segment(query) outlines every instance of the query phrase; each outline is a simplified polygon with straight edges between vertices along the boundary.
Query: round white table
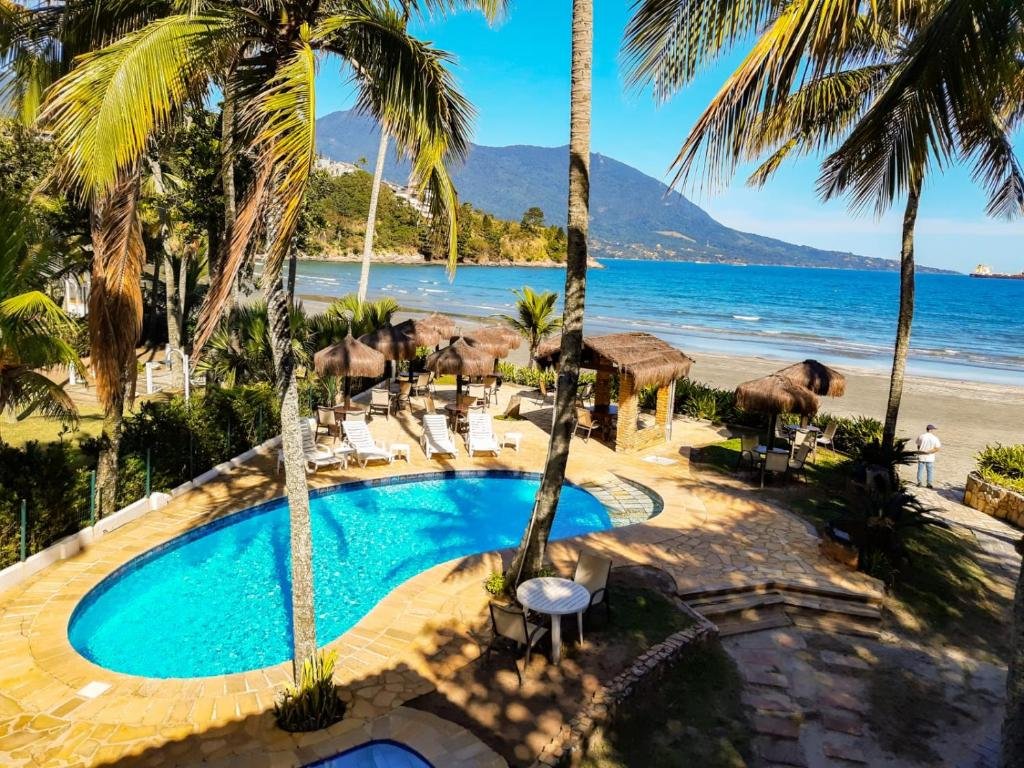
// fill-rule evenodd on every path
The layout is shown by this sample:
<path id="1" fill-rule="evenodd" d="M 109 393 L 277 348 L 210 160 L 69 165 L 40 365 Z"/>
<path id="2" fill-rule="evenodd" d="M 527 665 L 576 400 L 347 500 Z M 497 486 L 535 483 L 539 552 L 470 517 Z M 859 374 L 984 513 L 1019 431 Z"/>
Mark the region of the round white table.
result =
<path id="1" fill-rule="evenodd" d="M 582 642 L 582 632 L 583 612 L 590 604 L 590 594 L 586 587 L 567 579 L 555 577 L 541 577 L 528 580 L 520 584 L 516 593 L 519 603 L 527 609 L 551 616 L 552 630 L 552 661 L 556 664 L 560 663 L 561 647 L 561 616 L 576 613 L 578 622 L 579 634 Z"/>

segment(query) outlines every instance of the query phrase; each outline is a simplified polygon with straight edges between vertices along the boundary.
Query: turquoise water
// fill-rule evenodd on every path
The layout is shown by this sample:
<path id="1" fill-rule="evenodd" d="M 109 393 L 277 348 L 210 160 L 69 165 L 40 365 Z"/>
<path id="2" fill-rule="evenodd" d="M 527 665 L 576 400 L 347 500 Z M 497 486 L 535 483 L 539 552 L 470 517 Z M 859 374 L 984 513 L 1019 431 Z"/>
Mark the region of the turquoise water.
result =
<path id="1" fill-rule="evenodd" d="M 898 273 L 890 272 L 612 260 L 602 260 L 606 269 L 588 271 L 585 326 L 590 333 L 637 329 L 654 333 L 686 351 L 751 355 L 794 361 L 810 356 L 832 363 L 884 370 L 890 365 L 898 302 Z M 1024 280 L 979 280 L 963 275 L 919 274 L 909 369 L 914 374 L 1024 384 L 1024 325 L 1019 318 L 1024 302 Z M 538 290 L 564 291 L 563 269 L 460 266 L 450 283 L 440 266 L 374 265 L 371 274 L 371 295 L 392 295 L 405 307 L 481 316 L 510 312 L 514 299 L 511 289 L 527 284 Z M 359 265 L 304 261 L 299 268 L 297 291 L 306 295 L 339 296 L 356 289 Z M 700 380 L 699 354 L 692 376 Z"/>
<path id="2" fill-rule="evenodd" d="M 283 499 L 250 509 L 196 530 L 134 560 L 109 577 L 85 597 L 71 618 L 68 637 L 76 650 L 94 663 L 115 671 L 158 678 L 193 677 L 239 672 L 277 664 L 291 658 L 290 564 L 288 510 Z M 387 484 L 343 486 L 311 495 L 311 514 L 314 550 L 313 560 L 318 642 L 323 646 L 353 626 L 394 587 L 431 566 L 458 557 L 517 545 L 524 531 L 538 485 L 537 477 L 499 472 L 403 478 Z M 552 536 L 562 538 L 612 527 L 606 508 L 588 492 L 568 484 L 563 490 Z"/>
<path id="3" fill-rule="evenodd" d="M 307 768 L 433 768 L 421 756 L 407 747 L 393 742 L 380 740 L 365 744 L 341 754 L 307 766 Z"/>

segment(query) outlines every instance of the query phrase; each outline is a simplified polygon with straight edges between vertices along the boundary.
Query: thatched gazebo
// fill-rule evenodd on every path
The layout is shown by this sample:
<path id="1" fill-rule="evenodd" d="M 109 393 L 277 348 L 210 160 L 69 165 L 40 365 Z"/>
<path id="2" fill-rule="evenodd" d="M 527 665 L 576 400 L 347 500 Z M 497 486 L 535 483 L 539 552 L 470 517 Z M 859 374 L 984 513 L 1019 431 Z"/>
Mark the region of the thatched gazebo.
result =
<path id="1" fill-rule="evenodd" d="M 640 331 L 583 338 L 581 367 L 595 370 L 594 407 L 595 416 L 610 413 L 612 376 L 617 376 L 619 382 L 617 430 L 613 448 L 617 451 L 637 451 L 670 439 L 676 380 L 687 376 L 694 360 L 658 337 Z M 658 388 L 654 425 L 638 426 L 640 389 L 651 386 Z M 560 338 L 554 337 L 538 347 L 536 360 L 543 367 L 557 367 L 560 351 Z"/>
<path id="2" fill-rule="evenodd" d="M 478 347 L 471 346 L 464 338 L 458 338 L 451 344 L 429 355 L 426 360 L 426 369 L 439 376 L 448 375 L 456 375 L 456 405 L 461 394 L 462 376 L 484 376 L 492 373 L 494 366 L 494 357 L 489 353 Z"/>
<path id="3" fill-rule="evenodd" d="M 394 326 L 385 326 L 359 337 L 359 341 L 384 355 L 385 359 L 389 361 L 398 361 L 414 359 L 418 348 L 416 339 Z"/>
<path id="4" fill-rule="evenodd" d="M 394 332 L 408 336 L 419 347 L 435 347 L 447 338 L 441 334 L 436 326 L 423 320 L 408 319 L 392 327 Z"/>
<path id="5" fill-rule="evenodd" d="M 445 315 L 434 312 L 421 319 L 419 322 L 424 325 L 433 328 L 441 339 L 447 338 L 456 332 L 455 325 L 453 321 Z"/>
<path id="6" fill-rule="evenodd" d="M 350 331 L 344 340 L 316 352 L 314 356 L 314 367 L 319 376 L 343 376 L 345 380 L 344 387 L 344 405 L 350 408 L 350 377 L 377 377 L 384 373 L 386 360 L 383 354 L 354 338 Z"/>
<path id="7" fill-rule="evenodd" d="M 841 397 L 845 394 L 846 386 L 845 377 L 839 372 L 813 359 L 808 359 L 779 370 L 776 374 L 803 386 L 818 396 Z"/>
<path id="8" fill-rule="evenodd" d="M 735 390 L 737 406 L 743 410 L 770 415 L 767 443 L 769 449 L 773 449 L 778 416 L 784 413 L 791 413 L 803 416 L 813 416 L 819 409 L 820 403 L 817 395 L 807 388 L 787 377 L 775 373 L 764 377 L 742 383 Z"/>
<path id="9" fill-rule="evenodd" d="M 505 329 L 499 326 L 485 326 L 464 334 L 462 338 L 470 345 L 489 352 L 494 359 L 505 358 L 511 350 L 519 347 L 521 342 L 520 337 L 509 329 Z"/>

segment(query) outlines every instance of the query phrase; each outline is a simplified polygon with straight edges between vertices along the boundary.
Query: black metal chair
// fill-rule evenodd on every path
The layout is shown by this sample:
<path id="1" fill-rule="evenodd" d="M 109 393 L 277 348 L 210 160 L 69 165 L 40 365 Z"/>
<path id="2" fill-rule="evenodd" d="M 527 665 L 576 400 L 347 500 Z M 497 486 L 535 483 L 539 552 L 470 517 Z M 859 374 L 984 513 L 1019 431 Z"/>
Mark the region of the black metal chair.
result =
<path id="1" fill-rule="evenodd" d="M 526 651 L 524 668 L 528 666 L 532 649 L 548 631 L 545 627 L 528 622 L 526 614 L 520 607 L 507 606 L 492 602 L 489 606 L 492 630 L 492 637 L 485 652 L 485 663 L 490 663 L 491 653 L 500 645 L 510 648 L 514 654 L 513 662 L 520 685 L 522 684 L 522 675 L 519 670 L 517 660 L 519 649 L 525 646 Z"/>

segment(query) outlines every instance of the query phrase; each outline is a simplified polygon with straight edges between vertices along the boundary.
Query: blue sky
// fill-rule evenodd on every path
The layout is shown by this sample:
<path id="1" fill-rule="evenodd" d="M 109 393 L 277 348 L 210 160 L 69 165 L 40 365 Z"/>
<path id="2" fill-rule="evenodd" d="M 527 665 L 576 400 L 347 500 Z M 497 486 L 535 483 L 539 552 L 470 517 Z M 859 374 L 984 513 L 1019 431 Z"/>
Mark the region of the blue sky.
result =
<path id="1" fill-rule="evenodd" d="M 507 19 L 490 29 L 478 14 L 466 13 L 414 25 L 416 33 L 457 56 L 456 78 L 478 111 L 474 142 L 486 145 L 532 144 L 557 147 L 568 142 L 570 0 L 514 0 Z M 667 170 L 686 132 L 740 58 L 738 53 L 723 61 L 667 104 L 656 106 L 649 93 L 626 90 L 618 51 L 630 4 L 625 0 L 596 0 L 592 148 L 667 182 Z M 817 159 L 809 158 L 786 166 L 765 189 L 755 190 L 745 187 L 743 168 L 729 188 L 712 195 L 690 187 L 681 190 L 720 221 L 732 227 L 808 245 L 890 258 L 898 256 L 901 211 L 897 210 L 878 220 L 870 215 L 851 216 L 842 202 L 822 203 L 814 193 Z M 923 264 L 968 271 L 981 261 L 1006 271 L 1024 271 L 1024 223 L 993 220 L 984 216 L 984 196 L 972 182 L 967 168 L 954 168 L 932 177 L 926 185 L 919 215 L 917 258 Z M 322 114 L 351 106 L 351 92 L 334 71 L 322 70 L 318 112 Z"/>

